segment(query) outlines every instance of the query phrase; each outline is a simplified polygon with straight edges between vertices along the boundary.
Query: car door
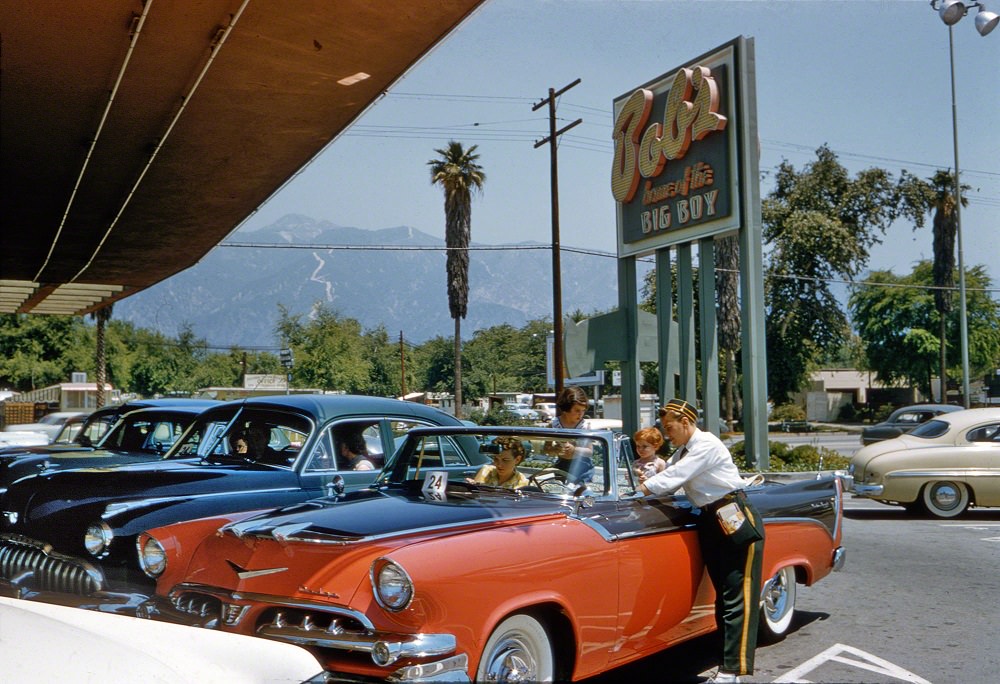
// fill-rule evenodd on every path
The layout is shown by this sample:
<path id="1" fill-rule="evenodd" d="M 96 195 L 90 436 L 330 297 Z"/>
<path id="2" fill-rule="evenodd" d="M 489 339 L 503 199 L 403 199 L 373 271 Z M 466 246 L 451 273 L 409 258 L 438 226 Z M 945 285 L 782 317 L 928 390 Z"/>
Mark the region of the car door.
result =
<path id="1" fill-rule="evenodd" d="M 634 457 L 627 437 L 618 437 L 612 461 L 616 466 L 609 497 L 597 501 L 592 509 L 582 511 L 589 523 L 604 534 L 619 558 L 619 620 L 612 661 L 627 660 L 638 654 L 654 652 L 675 641 L 690 635 L 706 632 L 714 627 L 714 593 L 703 567 L 690 503 L 686 496 L 634 497 L 637 484 L 632 467 Z"/>
<path id="2" fill-rule="evenodd" d="M 965 434 L 969 444 L 966 449 L 956 449 L 956 466 L 966 472 L 965 482 L 973 489 L 976 504 L 980 506 L 1000 506 L 1000 421 L 978 426 Z"/>

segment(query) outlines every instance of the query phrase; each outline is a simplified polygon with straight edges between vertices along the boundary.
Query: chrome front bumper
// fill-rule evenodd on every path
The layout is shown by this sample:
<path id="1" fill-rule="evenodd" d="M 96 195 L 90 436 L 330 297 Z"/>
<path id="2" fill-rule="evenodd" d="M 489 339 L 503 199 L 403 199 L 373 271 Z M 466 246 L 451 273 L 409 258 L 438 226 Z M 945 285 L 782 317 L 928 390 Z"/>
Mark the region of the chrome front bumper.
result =
<path id="1" fill-rule="evenodd" d="M 855 496 L 864 497 L 878 497 L 882 495 L 884 489 L 884 485 L 868 485 L 854 484 L 851 490 Z"/>
<path id="2" fill-rule="evenodd" d="M 439 660 L 407 665 L 387 675 L 387 680 L 397 682 L 470 682 L 467 655 L 456 654 L 457 640 L 453 634 L 413 634 L 378 631 L 363 614 L 344 607 L 333 609 L 329 606 L 308 602 L 283 600 L 277 597 L 252 594 L 230 594 L 201 587 L 202 592 L 190 592 L 189 585 L 187 596 L 199 593 L 207 600 L 173 600 L 186 592 L 171 592 L 172 598 L 152 597 L 135 612 L 140 617 L 217 629 L 221 624 L 236 626 L 246 614 L 245 605 L 230 602 L 248 600 L 270 605 L 278 609 L 289 609 L 288 613 L 280 612 L 269 622 L 258 625 L 254 631 L 256 635 L 301 646 L 339 651 L 368 653 L 376 665 L 386 668 L 403 659 L 432 659 L 447 656 Z M 218 611 L 209 597 L 220 600 Z"/>
<path id="3" fill-rule="evenodd" d="M 852 475 L 840 475 L 844 490 L 860 497 L 876 497 L 880 496 L 884 490 L 884 485 L 867 485 L 857 483 Z"/>

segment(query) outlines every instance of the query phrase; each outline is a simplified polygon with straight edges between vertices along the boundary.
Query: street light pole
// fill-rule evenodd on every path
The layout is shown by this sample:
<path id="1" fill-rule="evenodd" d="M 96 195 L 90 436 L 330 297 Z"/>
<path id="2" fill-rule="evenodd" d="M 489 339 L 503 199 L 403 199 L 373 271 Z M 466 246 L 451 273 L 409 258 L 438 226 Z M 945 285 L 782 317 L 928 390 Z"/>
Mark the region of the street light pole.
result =
<path id="1" fill-rule="evenodd" d="M 959 311 L 963 406 L 968 409 L 971 405 L 970 398 L 969 360 L 965 269 L 961 217 L 961 194 L 957 116 L 953 35 L 953 26 L 948 24 L 951 86 L 951 102 L 953 126 L 955 222 L 956 223 L 957 257 L 959 273 L 959 290 L 960 304 Z M 944 389 L 942 384 L 942 401 L 946 401 Z"/>
<path id="2" fill-rule="evenodd" d="M 975 20 L 975 26 L 980 35 L 985 36 L 996 27 L 1000 19 L 995 13 L 988 11 L 982 3 L 974 2 L 966 6 L 962 0 L 930 0 L 931 8 L 938 12 L 941 19 L 948 27 L 949 35 L 949 51 L 954 162 L 954 182 L 955 218 L 959 273 L 960 319 L 960 343 L 961 347 L 963 404 L 966 409 L 970 407 L 969 353 L 965 272 L 961 215 L 961 191 L 959 157 L 953 33 L 953 25 L 963 18 L 971 8 L 979 8 Z M 945 401 L 945 378 L 942 378 L 942 401 Z"/>

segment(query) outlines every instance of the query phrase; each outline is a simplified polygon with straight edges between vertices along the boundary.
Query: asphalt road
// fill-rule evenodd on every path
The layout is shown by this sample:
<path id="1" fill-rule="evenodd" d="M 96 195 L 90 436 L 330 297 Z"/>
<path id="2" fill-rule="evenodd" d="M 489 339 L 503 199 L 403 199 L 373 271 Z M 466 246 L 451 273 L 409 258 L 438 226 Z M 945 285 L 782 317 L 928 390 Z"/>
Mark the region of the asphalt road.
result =
<path id="1" fill-rule="evenodd" d="M 799 584 L 794 625 L 783 641 L 757 649 L 756 672 L 746 682 L 877 683 L 913 683 L 992 682 L 1000 680 L 1000 612 L 997 599 L 1000 593 L 1000 509 L 973 510 L 955 521 L 909 518 L 903 510 L 848 496 L 845 502 L 844 543 L 848 550 L 844 569 L 807 588 Z M 594 682 L 703 682 L 714 673 L 719 645 L 714 637 L 703 637 L 589 681 Z"/>

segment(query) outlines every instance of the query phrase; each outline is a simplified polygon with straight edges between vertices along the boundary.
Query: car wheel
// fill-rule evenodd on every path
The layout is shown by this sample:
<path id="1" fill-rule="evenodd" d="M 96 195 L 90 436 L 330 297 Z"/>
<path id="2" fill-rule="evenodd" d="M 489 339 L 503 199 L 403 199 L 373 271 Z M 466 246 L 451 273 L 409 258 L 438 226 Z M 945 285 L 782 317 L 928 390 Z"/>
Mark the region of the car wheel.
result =
<path id="1" fill-rule="evenodd" d="M 924 506 L 931 515 L 940 518 L 951 518 L 962 514 L 969 505 L 969 493 L 965 485 L 959 482 L 949 481 L 935 481 L 925 486 L 922 493 L 922 499 Z"/>
<path id="2" fill-rule="evenodd" d="M 762 592 L 762 603 L 760 617 L 760 625 L 761 639 L 768 642 L 778 641 L 784 637 L 789 629 L 795 612 L 796 582 L 795 569 L 789 565 L 780 570 L 765 583 Z"/>
<path id="3" fill-rule="evenodd" d="M 547 630 L 539 621 L 529 615 L 518 614 L 505 619 L 492 633 L 483 651 L 476 674 L 476 682 L 551 682 L 554 678 L 554 659 L 552 643 Z"/>

